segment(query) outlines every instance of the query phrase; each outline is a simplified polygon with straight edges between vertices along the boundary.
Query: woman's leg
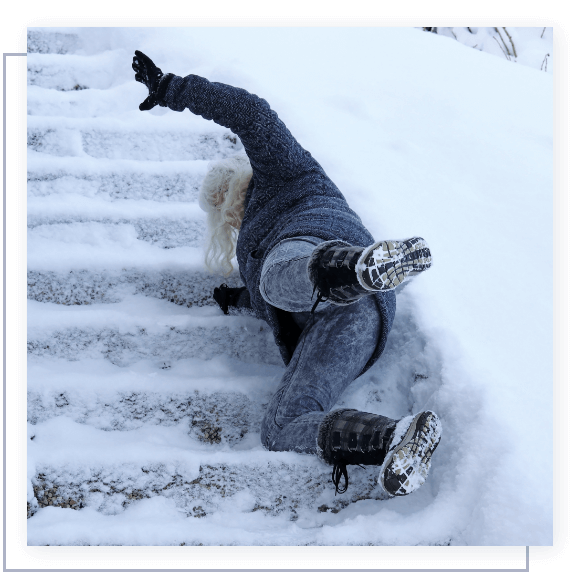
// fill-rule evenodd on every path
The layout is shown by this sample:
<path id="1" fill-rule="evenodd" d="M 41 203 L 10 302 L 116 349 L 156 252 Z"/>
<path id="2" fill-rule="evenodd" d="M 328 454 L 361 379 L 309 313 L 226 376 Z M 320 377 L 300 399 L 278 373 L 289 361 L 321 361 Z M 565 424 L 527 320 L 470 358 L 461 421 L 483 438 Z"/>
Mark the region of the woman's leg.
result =
<path id="1" fill-rule="evenodd" d="M 318 428 L 324 417 L 345 389 L 361 372 L 375 350 L 381 327 L 380 314 L 372 295 L 346 307 L 321 303 L 312 316 L 308 315 L 314 301 L 313 288 L 308 276 L 307 265 L 314 250 L 324 240 L 314 237 L 298 237 L 285 240 L 273 248 L 265 261 L 261 277 L 260 290 L 264 298 L 275 307 L 291 312 L 296 322 L 303 327 L 297 346 L 279 387 L 270 404 L 261 428 L 262 443 L 270 450 L 294 450 L 305 453 L 315 453 Z"/>
<path id="2" fill-rule="evenodd" d="M 267 449 L 277 451 L 293 451 L 309 454 L 317 453 L 317 436 L 319 427 L 328 412 L 351 382 L 359 375 L 375 350 L 382 326 L 379 311 L 373 296 L 368 296 L 348 306 L 326 305 L 325 309 L 315 311 L 306 323 L 293 356 L 282 379 L 278 390 L 270 402 L 261 427 L 261 441 Z"/>
<path id="3" fill-rule="evenodd" d="M 260 293 L 266 301 L 275 307 L 288 312 L 309 312 L 315 300 L 314 289 L 308 275 L 307 265 L 314 250 L 323 240 L 316 237 L 304 236 L 283 240 L 272 249 L 264 263 L 261 275 L 260 286 Z M 326 304 L 321 304 L 319 309 L 323 309 Z"/>
<path id="4" fill-rule="evenodd" d="M 338 492 L 344 492 L 348 485 L 347 464 L 381 465 L 377 483 L 391 496 L 407 495 L 417 489 L 426 480 L 431 458 L 441 439 L 441 422 L 433 412 L 425 411 L 400 421 L 381 415 L 350 409 L 331 410 L 348 385 L 360 374 L 374 352 L 382 330 L 382 321 L 374 295 L 367 295 L 347 305 L 323 304 L 324 308 L 308 316 L 293 355 L 276 393 L 271 400 L 261 426 L 261 442 L 269 450 L 316 454 L 325 462 L 333 467 L 332 479 Z M 297 239 L 281 243 L 267 257 L 261 278 L 263 296 L 277 307 L 289 309 L 297 322 L 311 304 L 312 283 L 307 280 L 307 263 L 313 251 L 315 239 Z M 396 428 L 402 428 L 397 436 Z"/>

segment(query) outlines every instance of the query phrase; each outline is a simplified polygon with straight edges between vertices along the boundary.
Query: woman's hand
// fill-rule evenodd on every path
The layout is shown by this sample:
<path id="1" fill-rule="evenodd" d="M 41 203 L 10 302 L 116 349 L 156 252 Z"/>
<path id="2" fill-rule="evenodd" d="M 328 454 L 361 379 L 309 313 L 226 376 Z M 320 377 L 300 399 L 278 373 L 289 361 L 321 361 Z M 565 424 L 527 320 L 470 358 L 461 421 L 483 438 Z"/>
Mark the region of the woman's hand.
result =
<path id="1" fill-rule="evenodd" d="M 149 91 L 149 95 L 139 106 L 139 110 L 149 110 L 158 104 L 156 97 L 157 91 L 159 87 L 160 81 L 163 76 L 161 69 L 157 67 L 151 59 L 139 50 L 136 49 L 132 64 L 132 69 L 136 72 L 135 76 L 135 80 L 145 85 Z"/>
<path id="2" fill-rule="evenodd" d="M 219 287 L 214 289 L 213 294 L 213 298 L 220 307 L 225 315 L 229 315 L 229 306 L 238 307 L 239 299 L 242 293 L 247 291 L 245 287 L 230 288 L 225 284 L 223 284 Z M 247 303 L 242 303 L 242 307 L 246 307 L 250 308 L 249 300 L 243 300 Z"/>

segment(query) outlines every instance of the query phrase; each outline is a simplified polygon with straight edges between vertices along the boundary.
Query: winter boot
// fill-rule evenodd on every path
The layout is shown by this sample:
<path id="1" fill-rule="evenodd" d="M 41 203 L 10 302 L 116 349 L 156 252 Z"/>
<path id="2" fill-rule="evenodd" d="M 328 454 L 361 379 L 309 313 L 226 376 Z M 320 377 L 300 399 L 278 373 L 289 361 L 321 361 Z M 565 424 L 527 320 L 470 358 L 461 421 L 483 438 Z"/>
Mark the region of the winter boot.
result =
<path id="1" fill-rule="evenodd" d="M 308 274 L 314 288 L 318 290 L 318 300 L 313 308 L 320 302 L 328 300 L 340 305 L 348 305 L 366 295 L 392 290 L 411 277 L 431 267 L 432 263 L 431 253 L 424 239 L 417 237 L 399 241 L 386 240 L 377 242 L 368 247 L 354 247 L 339 240 L 324 242 L 315 248 L 308 263 Z"/>
<path id="2" fill-rule="evenodd" d="M 332 479 L 337 493 L 344 493 L 348 486 L 347 465 L 382 465 L 377 481 L 391 497 L 409 494 L 421 486 L 425 481 L 430 467 L 431 457 L 440 442 L 442 428 L 439 418 L 432 411 L 425 411 L 413 416 L 396 421 L 383 416 L 350 409 L 339 409 L 328 414 L 320 425 L 317 443 L 319 456 L 328 464 L 333 466 Z M 344 475 L 344 486 L 340 488 L 340 480 Z"/>

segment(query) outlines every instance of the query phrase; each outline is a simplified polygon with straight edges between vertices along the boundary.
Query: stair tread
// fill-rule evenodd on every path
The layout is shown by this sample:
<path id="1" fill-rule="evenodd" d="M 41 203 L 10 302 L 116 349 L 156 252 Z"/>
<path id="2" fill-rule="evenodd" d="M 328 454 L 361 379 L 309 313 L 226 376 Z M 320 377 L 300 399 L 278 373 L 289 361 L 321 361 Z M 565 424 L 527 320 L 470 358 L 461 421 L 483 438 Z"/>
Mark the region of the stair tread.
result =
<path id="1" fill-rule="evenodd" d="M 141 160 L 125 159 L 113 159 L 96 158 L 88 156 L 78 157 L 57 156 L 28 149 L 27 154 L 27 167 L 30 179 L 54 178 L 62 176 L 93 177 L 115 174 L 133 174 L 145 173 L 151 176 L 161 175 L 170 177 L 179 173 L 197 177 L 204 177 L 210 161 L 201 159 L 181 160 L 167 160 L 154 163 Z"/>
<path id="2" fill-rule="evenodd" d="M 27 130 L 49 130 L 66 129 L 99 133 L 121 133 L 133 135 L 159 135 L 167 137 L 169 134 L 199 138 L 206 134 L 215 135 L 233 134 L 228 129 L 201 117 L 194 115 L 188 111 L 169 113 L 162 115 L 145 114 L 137 108 L 124 114 L 93 117 L 84 117 L 29 115 L 27 119 Z"/>
<path id="3" fill-rule="evenodd" d="M 268 327 L 265 321 L 249 316 L 226 316 L 216 307 L 187 308 L 154 298 L 134 295 L 127 295 L 118 303 L 71 306 L 28 300 L 27 308 L 28 312 L 27 325 L 29 337 L 34 337 L 37 333 L 49 331 L 53 332 L 71 328 L 90 328 L 98 330 L 106 328 L 115 328 L 122 332 L 143 328 L 150 334 L 155 335 L 166 332 L 170 327 L 179 331 L 191 328 L 247 328 L 251 331 L 258 331 L 260 327 Z"/>
<path id="4" fill-rule="evenodd" d="M 119 303 L 98 303 L 91 305 L 68 306 L 28 300 L 28 330 L 27 347 L 29 355 L 38 358 L 64 358 L 69 360 L 106 359 L 122 368 L 148 358 L 171 364 L 177 360 L 196 358 L 207 360 L 225 354 L 249 362 L 283 365 L 272 334 L 265 322 L 250 316 L 224 316 L 216 305 L 192 308 L 181 307 L 164 300 L 135 295 L 126 295 Z"/>
<path id="5" fill-rule="evenodd" d="M 38 87 L 60 91 L 70 92 L 71 91 L 80 92 L 87 88 L 102 89 L 107 89 L 123 83 L 130 83 L 131 76 L 127 74 L 117 74 L 117 71 L 126 71 L 125 65 L 128 61 L 128 52 L 122 49 L 104 51 L 93 55 L 62 53 L 28 53 L 27 58 L 27 78 L 29 87 Z"/>
<path id="6" fill-rule="evenodd" d="M 199 206 L 198 201 L 182 202 L 171 201 L 164 203 L 148 200 L 118 200 L 104 199 L 103 197 L 91 198 L 73 193 L 64 193 L 60 195 L 51 195 L 29 199 L 27 205 L 27 216 L 38 222 L 42 216 L 52 220 L 60 218 L 71 220 L 85 221 L 94 219 L 153 219 L 157 218 L 171 220 L 205 220 L 206 214 Z"/>
<path id="7" fill-rule="evenodd" d="M 121 115 L 134 111 L 137 107 L 136 103 L 145 96 L 147 90 L 133 82 L 124 82 L 120 84 L 109 84 L 113 81 L 109 75 L 104 75 L 102 82 L 96 84 L 94 74 L 84 82 L 84 73 L 59 76 L 59 71 L 45 70 L 46 75 L 36 75 L 35 84 L 29 84 L 27 91 L 27 115 L 32 116 L 80 118 L 104 117 Z"/>
<path id="8" fill-rule="evenodd" d="M 72 33 L 70 29 L 36 28 L 28 28 L 27 33 L 27 48 L 28 56 L 39 53 L 45 54 L 49 53 L 64 54 L 75 51 L 80 48 L 81 42 L 80 36 L 76 33 Z"/>
<path id="9" fill-rule="evenodd" d="M 199 188 L 207 170 L 209 160 L 197 160 L 145 162 L 137 160 L 93 158 L 89 156 L 77 157 L 52 155 L 28 149 L 28 157 L 27 192 L 29 200 L 44 197 L 55 199 L 78 195 L 86 199 L 102 199 L 111 201 L 146 200 L 161 202 L 193 202 L 197 200 Z"/>
<path id="10" fill-rule="evenodd" d="M 34 271 L 43 271 L 64 272 L 72 270 L 118 270 L 136 268 L 144 270 L 192 270 L 205 271 L 204 258 L 201 248 L 182 246 L 166 249 L 139 239 L 135 227 L 130 223 L 120 223 L 114 224 L 95 222 L 75 222 L 71 223 L 58 223 L 29 229 L 27 239 L 28 269 Z"/>

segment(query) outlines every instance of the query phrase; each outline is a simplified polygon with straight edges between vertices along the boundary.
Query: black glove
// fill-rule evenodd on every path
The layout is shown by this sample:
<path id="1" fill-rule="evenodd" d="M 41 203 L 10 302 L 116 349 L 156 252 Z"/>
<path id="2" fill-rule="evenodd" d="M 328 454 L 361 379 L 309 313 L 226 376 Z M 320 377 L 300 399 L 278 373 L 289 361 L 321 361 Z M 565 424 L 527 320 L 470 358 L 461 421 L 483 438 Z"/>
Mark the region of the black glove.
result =
<path id="1" fill-rule="evenodd" d="M 140 111 L 153 109 L 158 103 L 156 97 L 160 82 L 163 75 L 162 71 L 154 63 L 150 58 L 140 51 L 136 49 L 132 65 L 133 70 L 136 72 L 135 79 L 139 82 L 145 84 L 149 91 L 149 95 L 139 106 Z"/>
<path id="2" fill-rule="evenodd" d="M 219 288 L 214 288 L 213 297 L 220 307 L 225 315 L 228 315 L 228 306 L 237 307 L 238 299 L 242 293 L 242 292 L 247 291 L 245 287 L 229 288 L 226 284 L 222 284 Z"/>

